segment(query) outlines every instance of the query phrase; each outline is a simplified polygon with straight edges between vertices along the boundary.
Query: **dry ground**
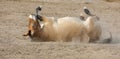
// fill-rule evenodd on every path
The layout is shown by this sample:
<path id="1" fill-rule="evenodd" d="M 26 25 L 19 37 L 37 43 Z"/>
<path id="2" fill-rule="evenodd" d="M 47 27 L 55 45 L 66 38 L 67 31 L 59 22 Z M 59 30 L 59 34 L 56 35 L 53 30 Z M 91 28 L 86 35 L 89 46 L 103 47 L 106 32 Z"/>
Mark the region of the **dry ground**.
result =
<path id="1" fill-rule="evenodd" d="M 0 59 L 120 59 L 120 35 L 119 37 L 120 33 L 120 1 L 118 0 L 77 0 L 0 0 Z M 92 12 L 99 16 L 101 20 L 100 21 L 104 31 L 109 31 L 112 33 L 113 37 L 111 44 L 86 44 L 74 43 L 66 42 L 68 43 L 49 42 L 30 42 L 30 41 L 29 37 L 23 37 L 22 34 L 27 31 L 27 19 L 28 15 L 35 12 L 35 10 L 34 9 L 41 4 L 43 7 L 43 12 L 42 10 L 41 14 L 47 16 L 61 17 L 68 16 L 79 17 L 80 13 L 84 11 L 81 9 L 85 6 L 89 7 L 91 11 Z"/>

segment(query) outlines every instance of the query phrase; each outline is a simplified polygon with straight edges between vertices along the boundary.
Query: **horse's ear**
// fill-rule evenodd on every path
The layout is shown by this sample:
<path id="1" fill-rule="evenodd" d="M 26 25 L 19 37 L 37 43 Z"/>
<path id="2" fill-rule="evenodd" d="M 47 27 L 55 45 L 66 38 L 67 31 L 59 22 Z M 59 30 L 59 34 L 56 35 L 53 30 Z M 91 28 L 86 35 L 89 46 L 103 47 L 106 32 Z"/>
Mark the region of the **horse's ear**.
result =
<path id="1" fill-rule="evenodd" d="M 36 21 L 36 16 L 32 14 L 30 16 L 29 14 L 29 19 Z"/>

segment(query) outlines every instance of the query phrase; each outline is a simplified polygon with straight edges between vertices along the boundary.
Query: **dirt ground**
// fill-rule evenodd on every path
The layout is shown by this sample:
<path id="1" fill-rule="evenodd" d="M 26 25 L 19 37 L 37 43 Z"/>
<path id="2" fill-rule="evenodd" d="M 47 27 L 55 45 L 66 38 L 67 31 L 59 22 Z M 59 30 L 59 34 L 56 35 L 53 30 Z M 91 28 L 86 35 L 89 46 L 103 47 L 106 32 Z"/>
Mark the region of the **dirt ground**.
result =
<path id="1" fill-rule="evenodd" d="M 118 0 L 77 0 L 0 0 L 0 59 L 120 59 L 120 35 L 119 37 L 120 33 L 120 1 Z M 31 42 L 29 37 L 23 37 L 22 34 L 27 31 L 27 23 L 28 25 L 27 19 L 28 15 L 32 13 L 35 13 L 35 8 L 38 6 L 42 6 L 43 9 L 42 10 L 41 14 L 46 16 L 53 17 L 64 17 L 66 16 L 79 17 L 80 13 L 84 12 L 83 11 L 82 9 L 85 5 L 86 6 L 91 10 L 91 12 L 99 16 L 100 18 L 100 22 L 103 29 L 103 32 L 109 31 L 112 33 L 113 39 L 111 43 L 109 44 L 103 44 L 93 43 L 85 44 L 69 42 L 63 42 L 65 43 L 57 42 Z M 108 35 L 106 34 L 104 37 L 105 37 Z"/>

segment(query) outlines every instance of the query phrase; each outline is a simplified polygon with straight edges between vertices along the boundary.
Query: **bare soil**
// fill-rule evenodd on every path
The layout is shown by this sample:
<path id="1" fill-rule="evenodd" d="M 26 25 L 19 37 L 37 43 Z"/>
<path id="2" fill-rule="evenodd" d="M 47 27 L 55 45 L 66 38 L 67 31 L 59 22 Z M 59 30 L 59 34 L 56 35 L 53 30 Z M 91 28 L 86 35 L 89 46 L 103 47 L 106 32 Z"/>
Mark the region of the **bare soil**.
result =
<path id="1" fill-rule="evenodd" d="M 111 2 L 103 0 L 0 0 L 0 59 L 120 59 L 120 35 L 119 37 L 120 33 L 120 1 L 118 0 L 114 0 Z M 69 42 L 63 42 L 65 43 L 57 42 L 31 42 L 29 37 L 23 37 L 22 34 L 27 31 L 27 24 L 28 26 L 27 18 L 31 13 L 35 13 L 35 8 L 38 6 L 42 6 L 43 8 L 41 14 L 46 16 L 53 17 L 64 17 L 66 16 L 79 17 L 80 13 L 83 13 L 82 7 L 87 6 L 91 11 L 93 13 L 99 16 L 100 18 L 100 22 L 103 29 L 103 32 L 109 31 L 112 33 L 113 39 L 111 43 L 107 44 L 103 44 L 93 43 L 85 44 Z M 104 37 L 109 36 L 107 33 Z"/>

